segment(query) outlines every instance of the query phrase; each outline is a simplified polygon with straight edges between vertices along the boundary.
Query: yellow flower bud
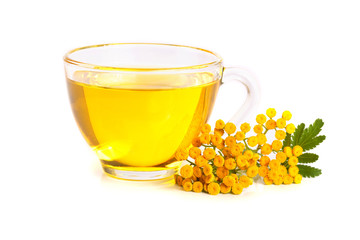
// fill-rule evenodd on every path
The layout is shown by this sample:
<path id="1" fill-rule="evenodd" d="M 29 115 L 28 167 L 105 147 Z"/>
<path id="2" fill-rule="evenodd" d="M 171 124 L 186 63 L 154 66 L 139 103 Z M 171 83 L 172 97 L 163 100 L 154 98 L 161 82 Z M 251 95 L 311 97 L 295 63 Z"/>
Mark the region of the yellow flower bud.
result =
<path id="1" fill-rule="evenodd" d="M 194 182 L 192 186 L 192 190 L 197 193 L 202 192 L 203 188 L 203 184 L 199 181 L 195 181 L 197 182 Z"/>
<path id="2" fill-rule="evenodd" d="M 283 112 L 282 117 L 284 120 L 289 121 L 291 119 L 292 115 L 289 111 L 287 111 L 287 110 Z"/>
<path id="3" fill-rule="evenodd" d="M 233 134 L 236 130 L 236 126 L 232 123 L 228 122 L 230 123 L 226 123 L 225 128 L 224 127 L 225 132 L 229 134 Z"/>
<path id="4" fill-rule="evenodd" d="M 272 118 L 276 116 L 276 110 L 273 108 L 269 108 L 268 110 L 267 108 L 266 115 L 271 118 Z"/>
<path id="5" fill-rule="evenodd" d="M 264 124 L 266 121 L 267 120 L 265 115 L 263 114 L 259 114 L 258 116 L 257 114 L 256 121 L 258 124 Z"/>
<path id="6" fill-rule="evenodd" d="M 288 124 L 286 127 L 286 132 L 290 134 L 294 133 L 295 131 L 295 125 L 291 123 L 292 124 Z"/>
<path id="7" fill-rule="evenodd" d="M 189 165 L 185 165 L 180 169 L 180 173 L 182 177 L 187 178 L 191 178 L 193 174 L 193 168 Z"/>

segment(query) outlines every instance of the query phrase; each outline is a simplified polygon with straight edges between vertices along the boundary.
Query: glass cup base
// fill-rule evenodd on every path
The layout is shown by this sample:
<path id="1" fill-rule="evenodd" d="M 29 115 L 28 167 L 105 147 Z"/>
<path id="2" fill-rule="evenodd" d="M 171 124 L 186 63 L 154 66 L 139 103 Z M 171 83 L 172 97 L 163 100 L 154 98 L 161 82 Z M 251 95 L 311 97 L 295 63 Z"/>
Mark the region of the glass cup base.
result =
<path id="1" fill-rule="evenodd" d="M 174 174 L 176 174 L 180 166 L 180 164 L 177 166 L 171 168 L 157 167 L 144 167 L 140 168 L 128 167 L 116 167 L 104 164 L 102 164 L 103 169 L 106 174 L 111 177 L 118 179 L 124 180 L 145 181 L 157 180 L 169 178 L 173 177 Z"/>

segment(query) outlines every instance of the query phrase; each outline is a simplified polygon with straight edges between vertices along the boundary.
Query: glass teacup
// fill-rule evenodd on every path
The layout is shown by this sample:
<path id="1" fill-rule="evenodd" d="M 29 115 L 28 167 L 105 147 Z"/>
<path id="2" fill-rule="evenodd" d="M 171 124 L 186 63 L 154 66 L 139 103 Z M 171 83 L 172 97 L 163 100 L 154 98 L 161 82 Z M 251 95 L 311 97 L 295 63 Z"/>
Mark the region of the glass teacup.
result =
<path id="1" fill-rule="evenodd" d="M 248 97 L 245 103 L 232 120 L 236 122 L 249 110 L 255 101 L 253 96 L 256 92 L 253 86 L 246 76 L 238 69 L 224 69 L 221 57 L 213 52 L 199 48 L 168 44 L 120 43 L 89 46 L 69 51 L 64 57 L 66 78 L 71 104 L 75 119 L 82 134 L 87 142 L 97 155 L 106 174 L 116 178 L 134 180 L 151 180 L 160 179 L 172 176 L 182 164 L 175 157 L 175 153 L 180 149 L 185 149 L 191 146 L 192 139 L 199 134 L 200 126 L 207 121 L 211 113 L 219 87 L 224 82 L 223 73 L 227 74 L 231 80 L 238 80 L 247 87 Z"/>

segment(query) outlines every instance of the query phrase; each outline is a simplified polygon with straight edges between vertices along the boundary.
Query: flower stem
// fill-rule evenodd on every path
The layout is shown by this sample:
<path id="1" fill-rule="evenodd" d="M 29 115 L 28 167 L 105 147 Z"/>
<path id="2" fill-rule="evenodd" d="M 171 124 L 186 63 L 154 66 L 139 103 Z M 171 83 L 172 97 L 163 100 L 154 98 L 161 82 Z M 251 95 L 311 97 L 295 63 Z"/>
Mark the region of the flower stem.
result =
<path id="1" fill-rule="evenodd" d="M 187 159 L 185 160 L 191 164 L 192 165 L 196 165 L 194 163 Z"/>

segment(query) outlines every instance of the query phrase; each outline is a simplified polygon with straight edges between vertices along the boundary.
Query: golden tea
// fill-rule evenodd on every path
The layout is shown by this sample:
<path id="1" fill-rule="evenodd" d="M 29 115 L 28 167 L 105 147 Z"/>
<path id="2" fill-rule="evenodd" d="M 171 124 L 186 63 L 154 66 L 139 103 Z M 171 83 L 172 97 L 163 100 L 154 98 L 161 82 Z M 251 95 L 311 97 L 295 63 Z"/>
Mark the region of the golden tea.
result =
<path id="1" fill-rule="evenodd" d="M 145 168 L 152 167 L 166 168 L 176 161 L 173 156 L 179 147 L 188 147 L 193 139 L 199 132 L 199 126 L 207 121 L 212 109 L 221 79 L 215 79 L 211 73 L 207 72 L 202 73 L 164 74 L 148 74 L 135 73 L 121 74 L 102 72 L 77 71 L 73 75 L 73 79 L 67 79 L 67 83 L 73 112 L 80 130 L 88 143 L 96 153 L 103 165 L 108 165 L 112 168 L 119 168 L 128 166 Z"/>

